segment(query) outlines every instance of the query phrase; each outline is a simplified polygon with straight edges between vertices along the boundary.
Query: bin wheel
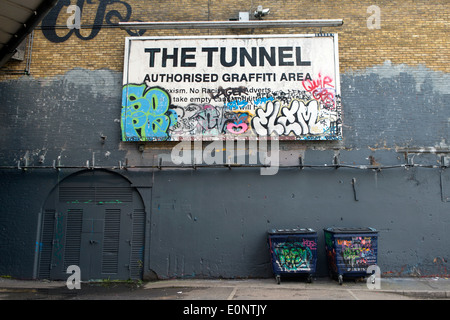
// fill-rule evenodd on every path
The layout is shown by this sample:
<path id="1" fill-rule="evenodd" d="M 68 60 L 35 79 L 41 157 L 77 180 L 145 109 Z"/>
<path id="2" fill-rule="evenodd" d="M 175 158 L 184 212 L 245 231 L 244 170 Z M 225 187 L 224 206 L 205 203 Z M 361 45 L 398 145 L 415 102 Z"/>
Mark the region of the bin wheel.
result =
<path id="1" fill-rule="evenodd" d="M 280 284 L 281 280 L 280 276 L 278 274 L 276 277 L 277 284 Z"/>
<path id="2" fill-rule="evenodd" d="M 342 285 L 343 283 L 343 276 L 341 275 L 339 275 L 338 278 L 339 285 Z"/>
<path id="3" fill-rule="evenodd" d="M 312 275 L 309 274 L 307 278 L 307 283 L 312 283 Z"/>

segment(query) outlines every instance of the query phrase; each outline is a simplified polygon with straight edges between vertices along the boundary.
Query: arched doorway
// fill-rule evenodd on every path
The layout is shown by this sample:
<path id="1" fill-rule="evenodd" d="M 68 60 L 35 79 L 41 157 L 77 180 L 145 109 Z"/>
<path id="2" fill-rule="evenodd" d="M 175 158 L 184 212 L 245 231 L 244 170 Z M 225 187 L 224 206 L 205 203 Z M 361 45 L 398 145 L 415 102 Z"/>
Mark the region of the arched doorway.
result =
<path id="1" fill-rule="evenodd" d="M 145 214 L 143 202 L 139 194 L 135 188 L 131 187 L 130 182 L 119 174 L 103 170 L 86 170 L 74 174 L 60 182 L 50 194 L 43 207 L 40 232 L 38 272 L 38 279 L 65 280 L 70 276 L 66 273 L 68 266 L 73 265 L 79 266 L 82 281 L 101 279 L 118 279 L 122 280 L 142 278 L 145 229 Z"/>

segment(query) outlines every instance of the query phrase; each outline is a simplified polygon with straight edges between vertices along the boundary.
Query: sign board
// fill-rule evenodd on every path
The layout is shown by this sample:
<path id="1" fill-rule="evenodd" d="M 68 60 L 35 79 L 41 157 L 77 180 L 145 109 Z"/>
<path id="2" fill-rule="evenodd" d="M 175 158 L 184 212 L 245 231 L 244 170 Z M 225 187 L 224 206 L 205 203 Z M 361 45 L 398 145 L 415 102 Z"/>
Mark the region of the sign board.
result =
<path id="1" fill-rule="evenodd" d="M 187 37 L 130 37 L 126 39 L 124 65 L 121 120 L 122 141 L 155 141 L 264 139 L 273 138 L 295 140 L 342 140 L 338 46 L 336 34 L 316 35 L 217 36 Z"/>

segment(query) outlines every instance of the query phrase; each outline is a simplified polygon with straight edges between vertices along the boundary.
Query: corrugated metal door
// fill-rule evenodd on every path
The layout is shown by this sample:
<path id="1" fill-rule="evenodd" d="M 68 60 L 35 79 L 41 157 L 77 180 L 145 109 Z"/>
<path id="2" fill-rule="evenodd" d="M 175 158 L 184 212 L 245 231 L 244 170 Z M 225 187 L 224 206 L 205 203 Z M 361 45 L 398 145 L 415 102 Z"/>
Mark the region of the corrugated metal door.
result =
<path id="1" fill-rule="evenodd" d="M 114 174 L 102 171 L 97 172 L 90 171 L 70 178 L 61 183 L 49 198 L 43 211 L 41 234 L 39 269 L 39 278 L 45 278 L 55 280 L 63 280 L 68 278 L 66 271 L 68 266 L 73 265 L 80 266 L 81 280 L 106 279 L 141 279 L 142 275 L 145 220 L 145 213 L 141 198 L 135 189 L 130 187 L 126 180 Z"/>

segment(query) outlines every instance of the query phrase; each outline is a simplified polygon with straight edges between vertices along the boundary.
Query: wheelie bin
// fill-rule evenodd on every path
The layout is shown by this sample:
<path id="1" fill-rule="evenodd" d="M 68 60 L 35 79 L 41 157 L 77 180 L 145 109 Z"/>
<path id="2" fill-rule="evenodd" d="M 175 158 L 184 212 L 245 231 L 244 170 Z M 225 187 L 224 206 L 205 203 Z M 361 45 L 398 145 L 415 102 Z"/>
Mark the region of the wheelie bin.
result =
<path id="1" fill-rule="evenodd" d="M 340 285 L 342 285 L 344 277 L 352 277 L 357 278 L 366 276 L 368 267 L 377 264 L 378 238 L 378 231 L 371 227 L 353 228 L 332 227 L 324 229 L 325 245 L 327 259 L 328 269 L 331 277 L 337 278 Z"/>

